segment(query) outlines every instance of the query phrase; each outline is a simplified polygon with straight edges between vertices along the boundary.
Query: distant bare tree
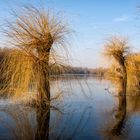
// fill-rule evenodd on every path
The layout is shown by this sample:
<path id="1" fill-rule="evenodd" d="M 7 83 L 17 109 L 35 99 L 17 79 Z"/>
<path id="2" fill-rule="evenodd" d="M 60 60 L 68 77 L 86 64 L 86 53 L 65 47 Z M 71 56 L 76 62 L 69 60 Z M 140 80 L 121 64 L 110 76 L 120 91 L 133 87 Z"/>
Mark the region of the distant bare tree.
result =
<path id="1" fill-rule="evenodd" d="M 115 70 L 120 73 L 121 73 L 121 77 L 123 78 L 124 84 L 127 84 L 127 63 L 128 57 L 130 53 L 130 48 L 126 39 L 125 38 L 117 37 L 111 37 L 113 38 L 109 39 L 107 43 L 105 44 L 104 55 L 112 58 L 113 59 L 114 59 L 115 64 L 118 64 L 119 66 L 120 67 Z"/>

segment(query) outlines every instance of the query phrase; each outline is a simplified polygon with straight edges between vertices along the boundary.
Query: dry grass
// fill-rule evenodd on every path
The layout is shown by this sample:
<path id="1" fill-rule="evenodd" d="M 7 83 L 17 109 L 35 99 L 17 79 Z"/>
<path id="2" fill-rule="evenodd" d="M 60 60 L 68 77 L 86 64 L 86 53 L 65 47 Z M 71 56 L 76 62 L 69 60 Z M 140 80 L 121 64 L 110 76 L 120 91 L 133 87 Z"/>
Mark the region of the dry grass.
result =
<path id="1" fill-rule="evenodd" d="M 129 57 L 128 73 L 128 89 L 130 96 L 131 94 L 134 95 L 140 95 L 140 55 L 138 54 L 133 54 L 133 55 Z"/>

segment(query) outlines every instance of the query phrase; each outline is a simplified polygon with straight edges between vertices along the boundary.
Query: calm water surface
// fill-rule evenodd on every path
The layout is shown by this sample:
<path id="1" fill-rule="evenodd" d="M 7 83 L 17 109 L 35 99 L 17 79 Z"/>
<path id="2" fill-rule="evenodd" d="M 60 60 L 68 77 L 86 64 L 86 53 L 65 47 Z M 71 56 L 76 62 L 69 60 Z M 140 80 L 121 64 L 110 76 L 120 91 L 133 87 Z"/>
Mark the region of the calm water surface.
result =
<path id="1" fill-rule="evenodd" d="M 0 140 L 23 140 L 42 139 L 59 140 L 111 140 L 118 139 L 123 140 L 127 139 L 132 140 L 140 140 L 140 96 L 133 96 L 135 97 L 127 96 L 126 100 L 122 97 L 118 97 L 114 86 L 111 82 L 106 80 L 88 77 L 88 78 L 82 77 L 84 78 L 72 79 L 74 78 L 64 79 L 59 79 L 59 81 L 51 81 L 51 94 L 53 99 L 58 94 L 59 98 L 52 101 L 50 109 L 40 112 L 35 109 L 29 107 L 25 107 L 11 103 L 7 100 L 0 100 Z"/>

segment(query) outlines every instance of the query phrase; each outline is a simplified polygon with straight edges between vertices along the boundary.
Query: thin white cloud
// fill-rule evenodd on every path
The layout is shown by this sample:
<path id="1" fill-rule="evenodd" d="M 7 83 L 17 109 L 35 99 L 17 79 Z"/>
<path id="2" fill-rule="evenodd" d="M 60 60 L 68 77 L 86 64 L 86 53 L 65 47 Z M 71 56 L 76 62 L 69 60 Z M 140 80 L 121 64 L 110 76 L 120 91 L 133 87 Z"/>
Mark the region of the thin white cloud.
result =
<path id="1" fill-rule="evenodd" d="M 129 20 L 129 17 L 127 16 L 122 16 L 120 17 L 114 18 L 114 20 L 112 21 L 117 22 L 125 22 Z"/>

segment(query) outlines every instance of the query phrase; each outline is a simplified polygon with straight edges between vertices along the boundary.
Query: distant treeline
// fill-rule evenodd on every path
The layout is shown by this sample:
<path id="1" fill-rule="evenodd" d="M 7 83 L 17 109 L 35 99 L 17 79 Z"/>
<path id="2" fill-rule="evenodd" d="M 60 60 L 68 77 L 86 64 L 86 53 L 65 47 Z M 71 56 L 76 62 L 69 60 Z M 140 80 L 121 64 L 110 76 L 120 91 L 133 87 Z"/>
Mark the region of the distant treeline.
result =
<path id="1" fill-rule="evenodd" d="M 90 68 L 76 67 L 70 67 L 72 68 L 68 70 L 64 73 L 73 74 L 88 74 L 99 75 L 103 76 L 107 71 L 107 69 L 101 67 L 97 68 Z"/>
<path id="2" fill-rule="evenodd" d="M 88 74 L 93 75 L 104 76 L 105 74 L 108 70 L 107 68 L 101 68 L 103 67 L 95 68 L 78 67 L 68 66 L 64 66 L 60 65 L 62 66 L 58 65 L 60 66 L 54 66 L 52 67 L 50 72 L 52 76 L 53 75 L 66 74 L 78 74 L 76 75 L 81 74 L 81 75 L 84 74 Z"/>

